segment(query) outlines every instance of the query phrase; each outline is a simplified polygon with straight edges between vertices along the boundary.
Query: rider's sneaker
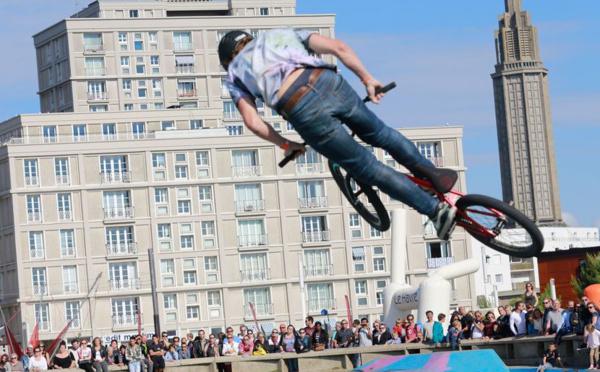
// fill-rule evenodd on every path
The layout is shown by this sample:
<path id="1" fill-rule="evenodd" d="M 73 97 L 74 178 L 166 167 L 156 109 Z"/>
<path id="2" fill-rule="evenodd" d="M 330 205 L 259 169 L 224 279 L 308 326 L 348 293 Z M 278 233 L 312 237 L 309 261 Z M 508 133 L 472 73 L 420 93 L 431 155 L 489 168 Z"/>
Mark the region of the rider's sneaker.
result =
<path id="1" fill-rule="evenodd" d="M 431 219 L 432 222 L 437 232 L 438 237 L 442 240 L 447 240 L 452 232 L 455 226 L 456 207 L 452 207 L 445 203 L 440 203 L 437 208 L 435 214 Z"/>

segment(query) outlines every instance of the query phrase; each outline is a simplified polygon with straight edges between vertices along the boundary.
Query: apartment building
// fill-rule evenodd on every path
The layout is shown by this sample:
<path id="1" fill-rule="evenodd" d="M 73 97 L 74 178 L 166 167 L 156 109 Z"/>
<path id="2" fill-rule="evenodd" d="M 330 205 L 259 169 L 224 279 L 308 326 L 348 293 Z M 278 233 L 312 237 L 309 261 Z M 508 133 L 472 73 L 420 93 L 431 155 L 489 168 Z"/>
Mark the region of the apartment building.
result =
<path id="1" fill-rule="evenodd" d="M 302 307 L 314 317 L 327 308 L 331 320 L 347 316 L 346 295 L 353 316 L 380 317 L 383 291 L 389 279 L 390 232 L 377 232 L 358 216 L 339 192 L 322 157 L 312 150 L 282 170 L 276 166 L 283 152 L 245 131 L 238 114 L 222 85 L 216 49 L 218 35 L 230 28 L 244 28 L 254 32 L 273 27 L 291 26 L 333 35 L 333 15 L 294 15 L 294 1 L 126 1 L 98 0 L 84 10 L 36 35 L 42 111 L 51 113 L 21 115 L 0 123 L 0 171 L 7 176 L 0 178 L 0 245 L 4 255 L 0 265 L 0 305 L 6 315 L 17 313 L 17 322 L 26 326 L 17 335 L 24 339 L 37 320 L 42 340 L 55 337 L 68 320 L 73 320 L 68 335 L 120 337 L 137 332 L 139 323 L 146 332 L 154 330 L 149 251 L 155 263 L 161 329 L 176 333 L 202 328 L 216 331 L 226 326 L 253 322 L 251 302 L 259 322 L 266 328 L 278 322 L 302 323 Z M 407 281 L 416 285 L 430 270 L 471 256 L 465 232 L 457 229 L 451 242 L 440 242 L 426 220 L 413 210 L 408 213 Z M 401 130 L 436 165 L 452 167 L 461 173 L 457 188 L 466 190 L 461 127 L 444 126 Z M 475 300 L 473 276 L 454 280 L 454 303 L 471 306 Z M 288 138 L 300 140 L 292 127 L 274 112 L 259 105 L 261 115 Z M 404 170 L 382 149 L 371 149 L 383 163 Z M 305 275 L 306 304 L 300 304 L 299 267 Z M 403 204 L 381 195 L 387 208 L 404 208 Z M 123 70 L 123 57 L 129 57 L 130 70 Z M 152 55 L 158 55 L 157 70 L 152 63 Z M 132 65 L 142 57 L 144 68 Z M 180 55 L 177 44 L 187 44 Z M 88 66 L 95 74 L 87 75 Z"/>

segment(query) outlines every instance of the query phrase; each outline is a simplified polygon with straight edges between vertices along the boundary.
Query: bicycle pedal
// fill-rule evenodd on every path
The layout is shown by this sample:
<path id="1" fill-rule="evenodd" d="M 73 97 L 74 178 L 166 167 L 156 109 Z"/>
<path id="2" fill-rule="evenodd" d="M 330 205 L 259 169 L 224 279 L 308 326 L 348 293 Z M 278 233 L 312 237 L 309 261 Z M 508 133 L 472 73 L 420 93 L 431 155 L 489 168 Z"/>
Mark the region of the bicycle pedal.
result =
<path id="1" fill-rule="evenodd" d="M 442 240 L 447 241 L 449 240 L 453 232 L 456 227 L 456 221 L 454 221 L 452 225 L 446 234 L 443 238 Z"/>

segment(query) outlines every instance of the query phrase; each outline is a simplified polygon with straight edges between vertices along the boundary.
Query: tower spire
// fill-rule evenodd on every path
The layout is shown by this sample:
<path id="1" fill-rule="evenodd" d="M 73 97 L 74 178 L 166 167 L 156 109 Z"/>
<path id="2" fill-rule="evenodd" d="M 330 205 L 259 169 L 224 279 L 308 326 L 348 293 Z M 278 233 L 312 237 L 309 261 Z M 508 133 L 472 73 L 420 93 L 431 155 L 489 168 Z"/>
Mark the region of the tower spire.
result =
<path id="1" fill-rule="evenodd" d="M 517 14 L 520 12 L 521 6 L 521 0 L 505 0 L 505 9 L 506 13 L 513 14 Z"/>

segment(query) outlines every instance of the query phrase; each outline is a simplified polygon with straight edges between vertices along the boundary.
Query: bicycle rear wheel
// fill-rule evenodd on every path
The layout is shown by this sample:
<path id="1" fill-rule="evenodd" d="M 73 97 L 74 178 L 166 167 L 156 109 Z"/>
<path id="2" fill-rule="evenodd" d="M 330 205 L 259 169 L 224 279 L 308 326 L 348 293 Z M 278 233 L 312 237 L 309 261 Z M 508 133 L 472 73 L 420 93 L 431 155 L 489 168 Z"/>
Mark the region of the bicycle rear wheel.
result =
<path id="1" fill-rule="evenodd" d="M 387 211 L 376 192 L 371 186 L 359 183 L 358 181 L 354 180 L 358 186 L 358 190 L 354 192 L 351 183 L 353 179 L 340 165 L 331 161 L 328 161 L 329 168 L 338 186 L 348 201 L 355 209 L 371 226 L 380 231 L 385 231 L 389 229 L 390 225 L 390 219 Z M 369 202 L 375 210 L 373 213 L 359 198 L 360 194 L 365 194 Z"/>
<path id="2" fill-rule="evenodd" d="M 512 256 L 526 258 L 535 256 L 543 249 L 544 241 L 542 234 L 533 221 L 513 207 L 499 200 L 483 195 L 473 195 L 462 196 L 455 204 L 459 211 L 457 215 L 457 224 L 461 226 L 475 238 L 484 244 L 498 251 Z"/>

